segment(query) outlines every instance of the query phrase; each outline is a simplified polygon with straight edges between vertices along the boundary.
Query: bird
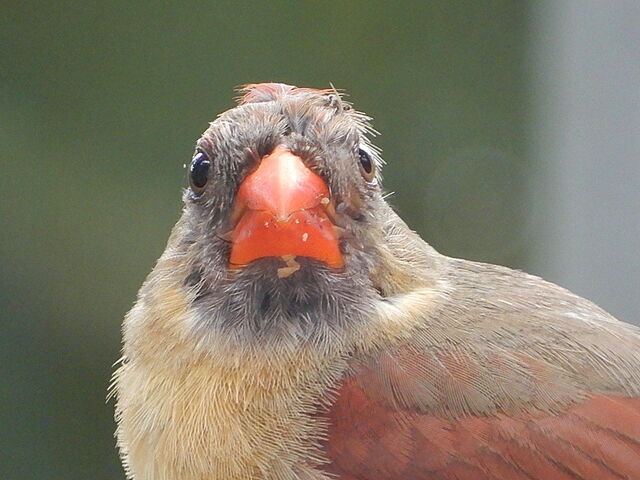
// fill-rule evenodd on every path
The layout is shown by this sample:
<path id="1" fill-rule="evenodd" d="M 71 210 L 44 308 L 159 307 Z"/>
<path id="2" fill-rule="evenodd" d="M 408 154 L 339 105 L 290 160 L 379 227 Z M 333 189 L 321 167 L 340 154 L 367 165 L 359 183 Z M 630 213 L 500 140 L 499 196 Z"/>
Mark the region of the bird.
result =
<path id="1" fill-rule="evenodd" d="M 640 479 L 640 329 L 616 319 L 591 302 L 541 278 L 504 267 L 441 255 L 405 224 L 387 202 L 381 181 L 382 152 L 374 146 L 371 118 L 354 108 L 337 89 L 302 88 L 280 83 L 260 83 L 243 86 L 236 105 L 218 116 L 199 139 L 188 168 L 182 215 L 172 231 L 165 250 L 146 279 L 124 321 L 122 357 L 113 377 L 117 444 L 127 478 L 134 480 L 583 480 Z"/>

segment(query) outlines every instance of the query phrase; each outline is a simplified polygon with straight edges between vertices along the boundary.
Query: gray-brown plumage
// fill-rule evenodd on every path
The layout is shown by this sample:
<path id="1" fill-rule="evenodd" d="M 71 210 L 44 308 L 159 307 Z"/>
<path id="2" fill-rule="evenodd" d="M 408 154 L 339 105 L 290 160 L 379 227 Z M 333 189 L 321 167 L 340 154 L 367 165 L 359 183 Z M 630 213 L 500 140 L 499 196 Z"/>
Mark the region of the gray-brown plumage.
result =
<path id="1" fill-rule="evenodd" d="M 123 360 L 114 377 L 118 443 L 128 477 L 137 480 L 292 479 L 395 480 L 640 479 L 640 332 L 566 290 L 530 275 L 501 267 L 445 257 L 435 251 L 406 226 L 383 200 L 378 172 L 381 161 L 368 139 L 368 117 L 351 109 L 335 92 L 296 88 L 276 83 L 247 86 L 238 106 L 220 115 L 200 139 L 190 170 L 191 186 L 184 192 L 185 207 L 165 251 L 139 292 L 138 301 L 125 319 Z"/>

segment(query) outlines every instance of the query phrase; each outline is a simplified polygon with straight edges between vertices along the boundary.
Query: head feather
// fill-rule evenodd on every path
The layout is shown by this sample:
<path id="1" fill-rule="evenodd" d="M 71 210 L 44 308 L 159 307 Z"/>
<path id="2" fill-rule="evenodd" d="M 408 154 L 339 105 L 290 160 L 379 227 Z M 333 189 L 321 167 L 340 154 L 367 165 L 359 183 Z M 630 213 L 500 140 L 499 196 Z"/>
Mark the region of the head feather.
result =
<path id="1" fill-rule="evenodd" d="M 237 99 L 238 105 L 243 105 L 253 103 L 259 103 L 277 100 L 286 96 L 293 96 L 307 94 L 314 94 L 325 95 L 331 93 L 332 89 L 325 89 L 303 88 L 281 83 L 258 83 L 256 84 L 249 84 L 241 86 L 238 90 L 240 95 Z"/>

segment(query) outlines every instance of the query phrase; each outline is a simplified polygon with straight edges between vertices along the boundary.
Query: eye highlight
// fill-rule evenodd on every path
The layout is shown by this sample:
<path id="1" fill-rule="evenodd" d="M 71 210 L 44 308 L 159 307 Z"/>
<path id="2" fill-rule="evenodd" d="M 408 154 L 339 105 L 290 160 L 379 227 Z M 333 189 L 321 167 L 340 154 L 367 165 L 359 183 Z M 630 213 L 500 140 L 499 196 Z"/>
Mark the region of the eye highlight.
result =
<path id="1" fill-rule="evenodd" d="M 189 181 L 191 189 L 196 195 L 200 195 L 204 190 L 208 181 L 211 163 L 207 155 L 203 152 L 198 152 L 192 159 L 189 169 Z"/>
<path id="2" fill-rule="evenodd" d="M 360 168 L 361 173 L 365 179 L 369 182 L 373 181 L 375 177 L 375 165 L 374 161 L 371 156 L 365 149 L 359 148 L 358 151 L 358 157 Z"/>

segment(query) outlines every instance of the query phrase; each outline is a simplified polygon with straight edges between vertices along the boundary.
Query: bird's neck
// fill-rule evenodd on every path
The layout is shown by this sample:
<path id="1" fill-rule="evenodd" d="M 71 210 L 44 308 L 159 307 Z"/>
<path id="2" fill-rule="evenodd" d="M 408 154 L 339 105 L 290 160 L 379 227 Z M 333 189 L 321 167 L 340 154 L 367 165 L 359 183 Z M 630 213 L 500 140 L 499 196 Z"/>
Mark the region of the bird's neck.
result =
<path id="1" fill-rule="evenodd" d="M 123 454 L 136 480 L 186 480 L 208 478 L 242 479 L 247 478 L 325 478 L 318 471 L 324 457 L 319 445 L 326 430 L 321 413 L 332 397 L 330 393 L 347 373 L 352 360 L 374 353 L 378 345 L 391 345 L 410 336 L 430 308 L 436 308 L 443 288 L 415 283 L 411 292 L 398 293 L 412 272 L 396 274 L 395 283 L 388 282 L 388 297 L 371 305 L 365 322 L 342 322 L 343 328 L 335 332 L 335 321 L 324 323 L 325 333 L 308 340 L 302 335 L 281 335 L 250 339 L 229 331 L 214 330 L 206 336 L 194 326 L 194 320 L 200 313 L 194 311 L 193 293 L 182 282 L 188 272 L 181 270 L 185 262 L 170 249 L 161 259 L 141 292 L 141 297 L 125 321 L 126 361 L 116 375 L 121 444 L 127 446 Z M 412 259 L 404 257 L 402 266 L 409 269 Z"/>

